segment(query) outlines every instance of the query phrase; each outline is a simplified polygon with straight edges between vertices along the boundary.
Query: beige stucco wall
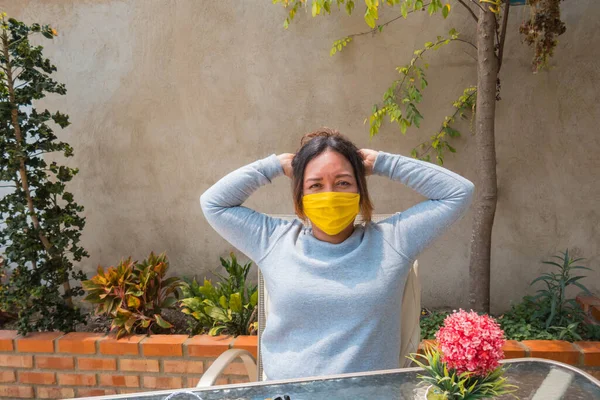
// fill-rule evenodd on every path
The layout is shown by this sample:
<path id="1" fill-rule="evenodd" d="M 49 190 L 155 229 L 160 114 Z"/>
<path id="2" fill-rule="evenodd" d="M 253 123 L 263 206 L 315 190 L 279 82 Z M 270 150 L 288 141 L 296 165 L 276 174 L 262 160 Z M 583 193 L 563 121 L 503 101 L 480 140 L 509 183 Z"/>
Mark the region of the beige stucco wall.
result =
<path id="1" fill-rule="evenodd" d="M 414 48 L 455 26 L 469 38 L 475 29 L 458 5 L 452 9 L 456 15 L 446 20 L 419 14 L 391 25 L 378 37 L 362 36 L 337 57 L 328 56 L 332 40 L 367 29 L 360 15 L 312 19 L 302 12 L 288 31 L 281 29 L 285 11 L 265 0 L 168 0 L 0 0 L 0 8 L 27 22 L 51 23 L 60 33 L 53 43 L 45 41 L 46 53 L 58 67 L 57 78 L 68 86 L 68 96 L 48 98 L 42 105 L 68 113 L 73 124 L 59 135 L 74 146 L 77 155 L 69 162 L 82 170 L 70 187 L 86 210 L 87 224 L 82 241 L 92 256 L 83 266 L 90 273 L 97 264 L 108 265 L 129 254 L 140 259 L 152 250 L 167 251 L 176 274 L 202 276 L 219 265 L 218 258 L 232 250 L 204 221 L 197 197 L 220 177 L 235 168 L 272 153 L 294 152 L 302 134 L 322 125 L 339 128 L 360 146 L 404 154 L 434 131 L 464 87 L 476 81 L 470 47 L 449 47 L 431 55 L 422 128 L 403 136 L 389 124 L 372 141 L 362 121 L 396 75 L 393 68 L 408 61 Z M 499 200 L 494 230 L 492 304 L 497 312 L 526 293 L 530 281 L 545 269 L 539 261 L 569 246 L 578 250 L 595 270 L 585 283 L 596 292 L 600 291 L 600 225 L 599 96 L 600 1 L 582 0 L 563 4 L 568 31 L 561 39 L 552 71 L 531 75 L 529 67 L 531 51 L 521 43 L 517 31 L 526 8 L 513 8 L 502 76 L 502 99 L 497 108 L 497 137 Z M 467 306 L 467 279 L 471 216 L 470 212 L 420 257 L 425 306 Z M 420 199 L 407 189 L 377 176 L 369 179 L 377 213 L 401 211 Z M 288 179 L 280 178 L 254 195 L 247 204 L 264 212 L 292 213 Z M 476 182 L 474 142 L 465 125 L 465 137 L 457 142 L 458 155 L 447 158 L 446 166 Z M 386 12 L 382 20 L 395 14 Z"/>

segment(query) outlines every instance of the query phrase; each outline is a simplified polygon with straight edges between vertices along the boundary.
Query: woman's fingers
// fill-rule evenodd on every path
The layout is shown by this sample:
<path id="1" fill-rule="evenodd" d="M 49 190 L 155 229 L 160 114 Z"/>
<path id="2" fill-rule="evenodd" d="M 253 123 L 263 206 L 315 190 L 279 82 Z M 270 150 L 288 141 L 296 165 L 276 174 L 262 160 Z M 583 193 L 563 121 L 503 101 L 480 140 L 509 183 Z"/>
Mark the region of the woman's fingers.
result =
<path id="1" fill-rule="evenodd" d="M 291 163 L 295 155 L 296 154 L 288 153 L 284 153 L 277 156 L 280 162 L 283 169 L 285 175 L 292 179 L 293 176 L 293 171 Z"/>
<path id="2" fill-rule="evenodd" d="M 378 154 L 378 151 L 373 150 L 369 149 L 361 149 L 360 148 L 359 153 L 363 159 L 363 163 L 365 167 L 365 171 L 366 175 L 371 175 L 372 173 L 374 164 Z"/>

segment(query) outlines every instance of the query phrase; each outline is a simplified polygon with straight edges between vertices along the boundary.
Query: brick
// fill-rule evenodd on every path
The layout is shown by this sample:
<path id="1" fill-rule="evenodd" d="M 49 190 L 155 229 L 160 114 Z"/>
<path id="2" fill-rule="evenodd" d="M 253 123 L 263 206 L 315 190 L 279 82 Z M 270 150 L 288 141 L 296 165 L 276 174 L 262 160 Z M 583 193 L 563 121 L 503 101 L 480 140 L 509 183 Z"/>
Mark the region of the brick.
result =
<path id="1" fill-rule="evenodd" d="M 99 370 L 111 370 L 113 371 L 117 369 L 116 359 L 112 358 L 78 358 L 78 369 L 83 371 L 94 370 L 94 371 Z"/>
<path id="2" fill-rule="evenodd" d="M 140 359 L 119 359 L 119 370 L 124 371 L 129 371 L 152 372 L 159 372 L 159 364 L 158 360 Z"/>
<path id="3" fill-rule="evenodd" d="M 43 387 L 37 387 L 37 398 L 63 399 L 68 398 L 72 398 L 75 396 L 74 389 L 70 388 Z"/>
<path id="4" fill-rule="evenodd" d="M 33 356 L 29 355 L 0 355 L 0 367 L 27 368 L 33 368 Z"/>
<path id="5" fill-rule="evenodd" d="M 96 342 L 106 335 L 99 333 L 71 332 L 57 340 L 57 352 L 64 353 L 87 354 L 96 354 Z"/>
<path id="6" fill-rule="evenodd" d="M 187 342 L 183 345 L 186 346 L 189 356 L 204 357 L 217 357 L 224 352 L 229 349 L 233 341 L 233 338 L 229 336 L 218 336 L 214 337 L 207 335 L 198 335 L 187 340 Z"/>
<path id="7" fill-rule="evenodd" d="M 58 381 L 60 385 L 75 386 L 92 386 L 96 385 L 96 374 L 80 374 L 62 373 L 58 374 Z"/>
<path id="8" fill-rule="evenodd" d="M 595 305 L 591 307 L 590 312 L 591 315 L 595 320 L 600 322 L 600 306 L 596 305 Z"/>
<path id="9" fill-rule="evenodd" d="M 581 350 L 583 354 L 583 364 L 587 367 L 596 367 L 600 366 L 600 342 L 589 342 L 583 341 L 581 342 L 577 342 L 575 343 Z"/>
<path id="10" fill-rule="evenodd" d="M 140 387 L 139 377 L 131 375 L 117 375 L 99 374 L 99 385 L 102 386 L 132 387 Z"/>
<path id="11" fill-rule="evenodd" d="M 0 385 L 0 397 L 13 398 L 34 398 L 34 392 L 32 387 L 28 386 L 8 386 Z"/>
<path id="12" fill-rule="evenodd" d="M 558 361 L 572 365 L 577 365 L 579 361 L 580 352 L 568 342 L 555 340 L 527 340 L 520 342 L 529 349 L 529 356 L 553 360 Z"/>
<path id="13" fill-rule="evenodd" d="M 17 349 L 20 352 L 54 353 L 54 341 L 65 334 L 61 332 L 32 332 L 23 337 L 19 337 L 16 339 Z"/>
<path id="14" fill-rule="evenodd" d="M 18 334 L 16 330 L 0 330 L 0 351 L 13 351 L 15 350 L 14 341 L 18 336 Z"/>
<path id="15" fill-rule="evenodd" d="M 183 356 L 183 343 L 188 339 L 188 335 L 153 335 L 146 338 L 142 343 L 143 354 L 146 356 Z"/>
<path id="16" fill-rule="evenodd" d="M 16 382 L 16 376 L 14 371 L 0 371 L 0 382 L 5 383 L 9 383 Z"/>
<path id="17" fill-rule="evenodd" d="M 152 376 L 144 376 L 143 381 L 143 387 L 151 389 L 173 389 L 182 388 L 183 386 L 182 377 L 174 377 Z"/>
<path id="18" fill-rule="evenodd" d="M 54 357 L 40 356 L 36 356 L 35 359 L 37 368 L 48 369 L 74 369 L 74 357 Z"/>
<path id="19" fill-rule="evenodd" d="M 20 383 L 35 384 L 40 384 L 49 385 L 56 384 L 56 378 L 54 372 L 39 372 L 21 371 L 18 378 Z"/>
<path id="20" fill-rule="evenodd" d="M 195 374 L 201 374 L 204 372 L 203 361 L 193 361 L 171 360 L 163 360 L 163 364 L 164 372 L 167 373 Z"/>
<path id="21" fill-rule="evenodd" d="M 585 313 L 589 313 L 591 305 L 592 306 L 600 306 L 600 298 L 599 298 L 595 296 L 578 296 L 577 295 L 576 300 L 579 304 Z"/>
<path id="22" fill-rule="evenodd" d="M 112 389 L 107 389 L 85 388 L 78 388 L 77 387 L 76 392 L 77 397 L 89 397 L 98 396 L 109 395 L 113 395 L 117 394 L 117 391 Z"/>
<path id="23" fill-rule="evenodd" d="M 127 337 L 123 337 L 117 340 L 115 335 L 111 334 L 99 339 L 99 349 L 101 354 L 114 355 L 139 355 L 138 344 L 144 339 L 145 335 L 132 335 Z"/>
<path id="24" fill-rule="evenodd" d="M 504 345 L 503 348 L 505 359 L 521 358 L 526 357 L 526 350 L 518 341 L 512 340 L 507 340 Z"/>
<path id="25" fill-rule="evenodd" d="M 239 336 L 234 339 L 233 348 L 243 349 L 248 351 L 256 358 L 258 357 L 257 353 L 258 337 L 256 336 Z"/>
<path id="26" fill-rule="evenodd" d="M 248 374 L 244 364 L 241 362 L 234 362 L 230 364 L 223 370 L 223 375 L 238 375 L 247 376 Z M 207 365 L 207 370 L 214 362 L 214 361 L 210 361 Z"/>

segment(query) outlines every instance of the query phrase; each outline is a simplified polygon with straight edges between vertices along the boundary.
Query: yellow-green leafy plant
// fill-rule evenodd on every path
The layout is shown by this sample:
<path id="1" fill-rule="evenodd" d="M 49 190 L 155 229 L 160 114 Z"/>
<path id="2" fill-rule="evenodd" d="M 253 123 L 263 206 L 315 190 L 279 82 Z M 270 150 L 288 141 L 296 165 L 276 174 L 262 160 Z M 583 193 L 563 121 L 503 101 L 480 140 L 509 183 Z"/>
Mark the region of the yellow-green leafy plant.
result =
<path id="1" fill-rule="evenodd" d="M 110 266 L 105 270 L 99 265 L 98 274 L 91 279 L 83 282 L 83 288 L 89 293 L 84 300 L 96 305 L 96 315 L 106 315 L 112 319 L 111 330 L 117 330 L 117 337 L 133 333 L 151 333 L 156 329 L 155 325 L 166 330 L 174 326 L 160 315 L 162 310 L 174 307 L 178 300 L 179 296 L 178 288 L 182 285 L 182 281 L 177 277 L 166 278 L 169 264 L 166 254 L 156 255 L 152 252 L 147 259 L 140 263 L 133 261 L 129 258 L 120 262 L 117 267 Z"/>
<path id="2" fill-rule="evenodd" d="M 227 272 L 227 276 L 218 275 L 222 280 L 213 285 L 211 280 L 205 279 L 202 287 L 195 279 L 186 281 L 186 284 L 182 287 L 183 297 L 181 301 L 182 312 L 192 316 L 197 321 L 189 326 L 192 334 L 201 333 L 207 331 L 211 335 L 217 335 L 221 333 L 226 333 L 234 336 L 252 334 L 257 328 L 255 308 L 258 301 L 258 295 L 257 286 L 247 283 L 247 278 L 252 262 L 242 265 L 238 263 L 235 255 L 231 252 L 229 261 L 221 257 L 221 263 Z"/>

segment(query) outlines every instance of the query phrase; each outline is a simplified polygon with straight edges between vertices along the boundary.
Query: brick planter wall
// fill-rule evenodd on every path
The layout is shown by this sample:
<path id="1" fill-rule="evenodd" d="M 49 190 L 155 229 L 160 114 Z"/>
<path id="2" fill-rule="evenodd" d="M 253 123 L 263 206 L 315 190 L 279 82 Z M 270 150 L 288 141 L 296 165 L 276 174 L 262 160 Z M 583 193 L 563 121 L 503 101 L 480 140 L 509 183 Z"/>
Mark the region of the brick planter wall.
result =
<path id="1" fill-rule="evenodd" d="M 0 399 L 31 398 L 67 398 L 179 388 L 194 387 L 203 373 L 220 354 L 230 348 L 247 349 L 256 355 L 256 337 L 241 336 L 236 338 L 223 336 L 213 337 L 202 335 L 191 337 L 184 335 L 157 335 L 149 336 L 137 335 L 117 340 L 111 335 L 92 333 L 73 333 L 65 334 L 58 332 L 35 333 L 22 337 L 11 331 L 0 331 Z M 538 357 L 561 361 L 582 368 L 600 379 L 600 342 L 579 342 L 574 344 L 558 341 L 528 341 L 522 342 L 508 341 L 505 347 L 506 358 Z M 224 384 L 248 382 L 243 364 L 239 362 L 229 367 L 217 383 Z"/>

